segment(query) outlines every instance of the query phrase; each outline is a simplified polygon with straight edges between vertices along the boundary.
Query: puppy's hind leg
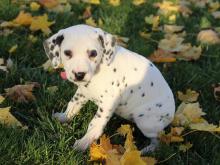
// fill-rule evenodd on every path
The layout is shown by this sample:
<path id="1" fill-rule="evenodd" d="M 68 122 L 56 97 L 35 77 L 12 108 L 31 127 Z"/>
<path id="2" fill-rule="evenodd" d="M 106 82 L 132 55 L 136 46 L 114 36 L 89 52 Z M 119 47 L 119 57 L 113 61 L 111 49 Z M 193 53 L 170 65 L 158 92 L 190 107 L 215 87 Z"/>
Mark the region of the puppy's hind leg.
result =
<path id="1" fill-rule="evenodd" d="M 141 155 L 143 156 L 150 152 L 154 152 L 157 148 L 159 146 L 159 142 L 158 138 L 151 138 L 151 143 L 147 146 L 142 149 L 141 150 Z"/>

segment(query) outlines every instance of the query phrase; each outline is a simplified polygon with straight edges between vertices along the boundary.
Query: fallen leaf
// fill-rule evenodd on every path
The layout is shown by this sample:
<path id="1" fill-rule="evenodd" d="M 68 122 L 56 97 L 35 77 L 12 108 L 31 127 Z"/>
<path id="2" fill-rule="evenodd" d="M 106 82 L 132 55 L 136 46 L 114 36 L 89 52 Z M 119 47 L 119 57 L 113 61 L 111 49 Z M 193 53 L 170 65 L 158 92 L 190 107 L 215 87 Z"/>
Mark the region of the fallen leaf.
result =
<path id="1" fill-rule="evenodd" d="M 100 4 L 100 0 L 81 0 L 84 2 L 96 5 L 99 5 Z"/>
<path id="2" fill-rule="evenodd" d="M 220 19 L 220 11 L 214 11 L 216 12 L 212 12 L 212 16 L 216 19 Z"/>
<path id="3" fill-rule="evenodd" d="M 151 33 L 148 33 L 144 31 L 140 31 L 139 34 L 142 38 L 147 39 L 149 39 L 151 37 Z"/>
<path id="4" fill-rule="evenodd" d="M 5 72 L 9 71 L 7 70 L 7 66 L 5 66 L 5 63 L 3 58 L 0 58 L 0 70 L 1 70 Z"/>
<path id="5" fill-rule="evenodd" d="M 78 17 L 81 19 L 86 19 L 92 16 L 91 6 L 87 6 L 84 11 L 82 16 Z"/>
<path id="6" fill-rule="evenodd" d="M 59 1 L 57 0 L 39 0 L 39 3 L 45 7 L 51 9 L 49 8 L 53 8 L 56 7 L 59 3 Z"/>
<path id="7" fill-rule="evenodd" d="M 160 49 L 159 49 L 155 51 L 147 58 L 153 62 L 159 63 L 164 62 L 162 63 L 167 62 L 176 62 L 176 59 L 173 54 L 167 51 Z"/>
<path id="8" fill-rule="evenodd" d="M 158 162 L 157 161 L 155 158 L 151 157 L 142 157 L 142 159 L 146 164 L 147 165 L 154 165 Z"/>
<path id="9" fill-rule="evenodd" d="M 4 101 L 5 99 L 1 94 L 0 96 L 0 103 L 1 105 Z"/>
<path id="10" fill-rule="evenodd" d="M 212 27 L 211 23 L 207 17 L 202 17 L 200 23 L 200 28 L 203 29 L 211 28 Z"/>
<path id="11" fill-rule="evenodd" d="M 14 53 L 18 47 L 18 45 L 16 44 L 12 46 L 8 51 L 10 54 Z"/>
<path id="12" fill-rule="evenodd" d="M 34 43 L 39 39 L 37 37 L 31 34 L 28 36 L 28 40 L 32 42 L 33 43 Z"/>
<path id="13" fill-rule="evenodd" d="M 214 96 L 217 101 L 220 101 L 220 82 L 218 85 L 214 86 Z"/>
<path id="14" fill-rule="evenodd" d="M 202 131 L 215 132 L 220 132 L 220 127 L 217 126 L 213 124 L 209 124 L 208 122 L 204 122 L 202 123 L 194 123 L 190 124 L 190 128 L 196 130 Z"/>
<path id="15" fill-rule="evenodd" d="M 164 32 L 167 33 L 178 33 L 182 31 L 184 27 L 184 26 L 170 25 L 164 25 Z"/>
<path id="16" fill-rule="evenodd" d="M 85 20 L 85 23 L 88 25 L 95 27 L 97 27 L 97 24 L 93 18 L 94 17 L 89 17 L 89 18 Z"/>
<path id="17" fill-rule="evenodd" d="M 126 152 L 133 151 L 133 150 L 137 150 L 137 148 L 134 143 L 133 140 L 132 130 L 130 126 L 131 125 L 122 125 L 121 127 L 117 129 L 117 132 L 122 135 L 125 136 L 126 136 L 126 140 L 124 146 L 124 147 L 126 150 Z"/>
<path id="18" fill-rule="evenodd" d="M 7 126 L 16 127 L 22 127 L 22 125 L 10 112 L 10 107 L 6 107 L 4 108 L 0 108 L 0 123 Z"/>
<path id="19" fill-rule="evenodd" d="M 145 22 L 151 25 L 152 25 L 152 29 L 153 31 L 157 31 L 158 29 L 158 28 L 160 21 L 160 17 L 159 16 L 149 15 L 151 16 L 146 16 L 145 18 Z"/>
<path id="20" fill-rule="evenodd" d="M 123 47 L 127 47 L 127 44 L 129 40 L 129 38 L 120 36 L 118 35 L 114 35 L 115 39 L 116 37 L 117 44 Z"/>
<path id="21" fill-rule="evenodd" d="M 136 6 L 138 6 L 143 4 L 147 1 L 145 0 L 133 0 L 132 3 L 133 4 Z"/>
<path id="22" fill-rule="evenodd" d="M 36 99 L 34 95 L 32 93 L 34 87 L 39 87 L 40 85 L 38 83 L 34 82 L 31 83 L 26 85 L 16 85 L 10 88 L 5 89 L 6 93 L 6 97 L 8 97 L 14 101 L 17 102 L 23 102 L 28 103 L 26 102 L 32 101 Z"/>
<path id="23" fill-rule="evenodd" d="M 183 142 L 184 140 L 184 138 L 182 136 L 178 135 L 173 135 L 172 132 L 165 134 L 164 130 L 163 132 L 160 133 L 159 136 L 160 141 L 166 144 L 175 143 Z"/>
<path id="24" fill-rule="evenodd" d="M 54 21 L 50 22 L 48 20 L 48 15 L 46 14 L 42 15 L 44 16 L 39 16 L 33 17 L 33 18 L 30 28 L 31 31 L 36 31 L 40 30 L 47 35 L 51 33 L 51 30 L 48 28 L 55 23 Z"/>
<path id="25" fill-rule="evenodd" d="M 120 0 L 108 0 L 109 4 L 113 6 L 119 6 L 120 4 Z"/>
<path id="26" fill-rule="evenodd" d="M 182 127 L 171 127 L 171 134 L 176 136 L 180 136 L 184 130 L 186 128 Z"/>
<path id="27" fill-rule="evenodd" d="M 198 60 L 200 57 L 202 53 L 202 47 L 200 46 L 197 47 L 195 46 L 192 47 L 190 43 L 188 47 L 185 47 L 186 49 L 179 53 L 181 54 L 178 55 L 179 59 L 186 60 L 184 61 Z"/>
<path id="28" fill-rule="evenodd" d="M 197 92 L 190 89 L 187 89 L 185 94 L 184 94 L 180 91 L 177 92 L 178 96 L 178 99 L 186 103 L 193 102 L 197 101 L 199 94 L 198 92 L 197 94 Z"/>
<path id="29" fill-rule="evenodd" d="M 142 160 L 140 155 L 140 151 L 134 150 L 135 151 L 125 152 L 125 153 L 122 157 L 120 161 L 120 164 L 123 165 L 146 165 L 146 163 Z"/>
<path id="30" fill-rule="evenodd" d="M 40 7 L 40 5 L 36 2 L 31 2 L 30 7 L 32 12 L 33 11 L 38 11 Z"/>
<path id="31" fill-rule="evenodd" d="M 181 151 L 185 153 L 187 151 L 191 148 L 192 148 L 193 144 L 190 143 L 190 142 L 186 142 L 188 143 L 182 144 L 179 146 L 179 151 Z"/>
<path id="32" fill-rule="evenodd" d="M 25 13 L 24 11 L 20 11 L 20 12 L 16 18 L 12 21 L 14 24 L 22 25 L 26 26 L 31 24 L 32 22 L 32 18 L 33 18 L 30 13 Z"/>
<path id="33" fill-rule="evenodd" d="M 203 30 L 199 32 L 197 36 L 197 40 L 201 42 L 201 43 L 210 44 L 218 44 L 220 43 L 220 39 L 217 33 L 214 31 L 210 29 L 206 30 Z"/>
<path id="34" fill-rule="evenodd" d="M 175 126 L 180 126 L 187 127 L 189 124 L 194 123 L 200 123 L 206 121 L 201 117 L 205 115 L 205 114 L 200 107 L 199 103 L 198 102 L 194 103 L 183 103 L 185 102 L 181 103 L 177 109 L 176 113 L 175 114 L 174 119 L 172 123 Z"/>

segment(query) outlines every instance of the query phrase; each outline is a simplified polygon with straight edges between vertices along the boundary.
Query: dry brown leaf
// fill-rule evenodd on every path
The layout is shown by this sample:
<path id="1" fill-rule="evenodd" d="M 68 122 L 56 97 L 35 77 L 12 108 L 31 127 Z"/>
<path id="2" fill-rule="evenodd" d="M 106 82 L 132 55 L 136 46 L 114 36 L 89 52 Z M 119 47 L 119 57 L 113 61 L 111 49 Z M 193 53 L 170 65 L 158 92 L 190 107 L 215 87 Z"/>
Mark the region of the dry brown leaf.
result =
<path id="1" fill-rule="evenodd" d="M 177 92 L 178 96 L 178 99 L 186 103 L 193 102 L 197 101 L 199 94 L 198 92 L 197 94 L 197 92 L 190 89 L 187 89 L 185 94 L 184 94 L 180 91 Z"/>
<path id="2" fill-rule="evenodd" d="M 92 16 L 91 7 L 92 6 L 87 6 L 84 11 L 82 16 L 78 17 L 81 19 L 86 19 Z"/>
<path id="3" fill-rule="evenodd" d="M 115 39 L 116 37 L 117 44 L 123 47 L 127 47 L 128 45 L 127 46 L 129 39 L 130 38 L 120 36 L 118 35 L 114 35 Z"/>
<path id="4" fill-rule="evenodd" d="M 159 136 L 160 141 L 166 144 L 175 143 L 183 142 L 184 140 L 185 139 L 181 136 L 177 135 L 172 135 L 172 133 L 171 132 L 167 134 L 164 133 L 166 132 L 161 132 L 161 134 Z"/>
<path id="5" fill-rule="evenodd" d="M 23 102 L 28 103 L 26 102 L 32 101 L 36 99 L 34 95 L 32 93 L 34 87 L 39 87 L 40 85 L 40 84 L 36 82 L 32 82 L 32 83 L 25 85 L 16 85 L 10 88 L 5 89 L 6 93 L 6 97 L 8 97 L 14 101 L 17 102 Z"/>
<path id="6" fill-rule="evenodd" d="M 182 31 L 184 27 L 184 26 L 170 25 L 164 25 L 164 32 L 167 33 L 178 33 Z"/>
<path id="7" fill-rule="evenodd" d="M 206 30 L 203 30 L 199 32 L 197 36 L 197 40 L 201 42 L 201 43 L 210 44 L 218 44 L 220 43 L 220 39 L 217 33 L 214 31 L 210 29 Z"/>
<path id="8" fill-rule="evenodd" d="M 154 54 L 152 54 L 147 58 L 153 62 L 161 63 L 162 62 L 176 62 L 176 59 L 173 54 L 167 51 L 160 49 L 157 50 L 152 53 Z"/>

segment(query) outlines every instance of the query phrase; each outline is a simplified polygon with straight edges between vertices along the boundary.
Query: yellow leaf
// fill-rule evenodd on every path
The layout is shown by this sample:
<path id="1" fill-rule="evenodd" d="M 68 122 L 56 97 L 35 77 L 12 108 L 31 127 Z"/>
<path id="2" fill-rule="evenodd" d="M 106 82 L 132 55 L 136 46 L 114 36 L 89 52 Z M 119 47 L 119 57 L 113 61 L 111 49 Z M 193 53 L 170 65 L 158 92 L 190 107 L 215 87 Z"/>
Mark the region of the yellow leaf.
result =
<path id="1" fill-rule="evenodd" d="M 32 83 L 25 85 L 16 85 L 10 88 L 5 89 L 6 93 L 6 96 L 13 100 L 17 102 L 25 102 L 27 103 L 28 101 L 32 101 L 36 99 L 34 95 L 32 93 L 34 87 L 39 87 L 39 84 L 35 82 L 32 82 Z"/>
<path id="2" fill-rule="evenodd" d="M 5 99 L 1 94 L 0 96 L 0 103 L 1 105 L 4 101 Z"/>
<path id="3" fill-rule="evenodd" d="M 199 59 L 202 53 L 202 49 L 201 46 L 195 47 L 197 46 L 193 46 L 193 48 L 190 43 L 188 48 L 187 46 L 186 49 L 179 53 L 181 54 L 178 55 L 180 59 L 182 58 L 184 60 L 188 61 L 192 60 L 196 60 Z"/>
<path id="4" fill-rule="evenodd" d="M 180 10 L 180 6 L 179 5 L 175 5 L 173 2 L 169 1 L 164 1 L 161 3 L 154 3 L 154 6 L 158 8 L 159 8 L 159 14 L 166 16 L 173 12 L 178 12 Z"/>
<path id="5" fill-rule="evenodd" d="M 100 0 L 83 0 L 83 2 L 90 3 L 90 4 L 99 5 L 100 4 Z"/>
<path id="6" fill-rule="evenodd" d="M 171 132 L 167 134 L 164 133 L 166 132 L 161 132 L 161 134 L 159 136 L 160 141 L 167 144 L 174 143 L 183 142 L 184 141 L 183 137 L 178 135 L 173 135 L 172 133 L 174 132 Z"/>
<path id="7" fill-rule="evenodd" d="M 140 155 L 140 151 L 134 150 L 136 151 L 130 151 L 125 153 L 122 157 L 120 161 L 120 164 L 123 165 L 146 165 L 146 163 L 142 160 Z"/>
<path id="8" fill-rule="evenodd" d="M 33 17 L 33 18 L 30 28 L 31 31 L 36 31 L 40 30 L 47 35 L 52 32 L 51 31 L 49 28 L 49 27 L 56 22 L 52 21 L 54 22 L 48 22 L 48 15 L 46 14 L 42 15 L 44 16 L 39 16 Z"/>
<path id="9" fill-rule="evenodd" d="M 186 144 L 182 144 L 179 146 L 179 150 L 183 152 L 184 152 L 188 151 L 191 147 L 192 149 L 193 144 L 192 144 L 188 142 Z"/>
<path id="10" fill-rule="evenodd" d="M 210 44 L 216 44 L 220 43 L 220 39 L 217 33 L 214 31 L 210 29 L 206 30 L 203 30 L 199 32 L 197 36 L 197 40 L 203 43 Z"/>
<path id="11" fill-rule="evenodd" d="M 40 7 L 40 5 L 36 2 L 31 2 L 30 7 L 32 12 L 33 11 L 38 11 Z"/>
<path id="12" fill-rule="evenodd" d="M 132 3 L 136 6 L 142 5 L 142 4 L 146 2 L 146 0 L 133 0 Z"/>
<path id="13" fill-rule="evenodd" d="M 13 23 L 21 25 L 26 25 L 24 26 L 29 25 L 32 23 L 32 18 L 33 18 L 30 13 L 25 13 L 24 11 L 20 11 L 19 15 L 12 21 Z"/>
<path id="14" fill-rule="evenodd" d="M 51 9 L 49 8 L 54 8 L 55 7 L 59 4 L 58 0 L 39 0 L 39 3 L 45 7 Z"/>
<path id="15" fill-rule="evenodd" d="M 190 89 L 187 89 L 186 92 L 186 94 L 184 94 L 180 91 L 177 92 L 178 96 L 178 99 L 186 103 L 190 102 L 194 102 L 197 101 L 199 94 L 198 92 L 197 94 L 197 92 Z"/>
<path id="16" fill-rule="evenodd" d="M 151 37 L 151 33 L 143 32 L 145 31 L 140 31 L 139 34 L 142 38 L 147 39 L 149 39 Z"/>
<path id="17" fill-rule="evenodd" d="M 102 146 L 94 143 L 92 143 L 90 147 L 90 159 L 91 161 L 104 160 L 107 158 L 106 151 L 101 147 Z"/>
<path id="18" fill-rule="evenodd" d="M 38 39 L 38 38 L 31 34 L 27 37 L 29 38 L 27 39 L 33 43 L 35 43 Z"/>
<path id="19" fill-rule="evenodd" d="M 151 157 L 142 157 L 142 159 L 146 164 L 147 165 L 154 165 L 158 162 L 157 161 L 155 158 Z"/>
<path id="20" fill-rule="evenodd" d="M 10 48 L 8 52 L 10 53 L 10 54 L 15 52 L 18 46 L 17 44 L 15 45 L 14 45 Z"/>
<path id="21" fill-rule="evenodd" d="M 121 125 L 121 127 L 117 129 L 117 132 L 122 135 L 125 136 L 126 136 L 126 140 L 124 146 L 124 147 L 126 150 L 126 152 L 133 151 L 131 150 L 136 150 L 137 148 L 134 143 L 133 140 L 132 130 L 130 126 L 131 125 Z"/>
<path id="22" fill-rule="evenodd" d="M 89 18 L 85 20 L 85 23 L 88 25 L 95 27 L 97 27 L 97 25 L 95 21 L 92 17 L 89 17 Z"/>
<path id="23" fill-rule="evenodd" d="M 173 135 L 177 135 L 177 136 L 181 135 L 184 130 L 184 127 L 171 127 L 171 134 Z"/>
<path id="24" fill-rule="evenodd" d="M 205 121 L 200 118 L 205 115 L 205 114 L 200 107 L 199 103 L 191 103 L 185 104 L 187 103 L 181 103 L 179 107 L 178 107 L 173 120 L 172 124 L 176 126 L 187 126 L 192 123 L 196 123 L 196 121 Z"/>
<path id="25" fill-rule="evenodd" d="M 216 126 L 217 125 L 209 124 L 208 122 L 205 122 L 201 123 L 194 123 L 196 124 L 193 123 L 189 125 L 191 129 L 202 131 L 216 132 L 220 132 L 220 127 Z"/>
<path id="26" fill-rule="evenodd" d="M 120 4 L 120 0 L 109 0 L 109 4 L 111 4 L 113 6 L 119 6 Z"/>
<path id="27" fill-rule="evenodd" d="M 6 107 L 4 108 L 0 108 L 0 122 L 1 124 L 5 124 L 6 126 L 10 126 L 14 127 L 12 126 L 18 127 L 16 126 L 21 127 L 22 127 L 22 125 L 10 112 L 10 107 Z"/>
<path id="28" fill-rule="evenodd" d="M 182 31 L 184 27 L 184 26 L 170 25 L 164 25 L 164 32 L 167 33 L 178 33 Z"/>

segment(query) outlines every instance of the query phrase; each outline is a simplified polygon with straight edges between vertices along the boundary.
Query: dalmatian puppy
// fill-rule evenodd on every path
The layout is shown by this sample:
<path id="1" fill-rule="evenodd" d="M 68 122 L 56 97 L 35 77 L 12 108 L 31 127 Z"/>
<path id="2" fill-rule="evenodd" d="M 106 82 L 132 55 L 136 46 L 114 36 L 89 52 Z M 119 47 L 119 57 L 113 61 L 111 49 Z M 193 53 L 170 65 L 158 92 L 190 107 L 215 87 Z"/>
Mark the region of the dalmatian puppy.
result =
<path id="1" fill-rule="evenodd" d="M 133 121 L 145 136 L 151 139 L 151 144 L 143 149 L 142 153 L 153 151 L 158 144 L 158 133 L 164 129 L 173 120 L 175 109 L 175 105 L 173 93 L 157 67 L 144 57 L 136 53 L 130 51 L 118 45 L 115 38 L 110 34 L 100 29 L 85 25 L 76 25 L 59 31 L 44 42 L 45 52 L 51 61 L 54 68 L 56 68 L 61 64 L 63 64 L 67 79 L 78 86 L 76 93 L 68 104 L 66 111 L 63 113 L 55 113 L 54 117 L 63 123 L 71 120 L 80 110 L 83 105 L 89 100 L 94 101 L 99 107 L 96 114 L 90 123 L 86 134 L 79 140 L 75 141 L 74 148 L 83 151 L 87 149 L 90 144 L 101 136 L 104 128 L 114 113 L 128 120 Z"/>

